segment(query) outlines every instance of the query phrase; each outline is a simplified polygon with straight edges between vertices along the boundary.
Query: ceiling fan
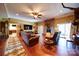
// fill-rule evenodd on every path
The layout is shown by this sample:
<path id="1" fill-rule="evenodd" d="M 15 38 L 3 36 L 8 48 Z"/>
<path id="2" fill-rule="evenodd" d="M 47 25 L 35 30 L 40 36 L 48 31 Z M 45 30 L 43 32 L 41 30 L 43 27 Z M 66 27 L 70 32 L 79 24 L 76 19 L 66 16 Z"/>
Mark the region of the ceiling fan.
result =
<path id="1" fill-rule="evenodd" d="M 44 19 L 42 18 L 47 19 L 49 18 L 45 17 L 47 16 L 42 13 L 48 10 L 44 9 L 46 10 L 36 10 L 32 7 L 34 6 L 29 6 L 31 5 L 27 6 L 27 10 L 25 11 L 20 12 L 28 16 L 33 18 L 34 19 L 38 20 L 39 19 Z"/>
<path id="2" fill-rule="evenodd" d="M 32 18 L 35 19 L 42 19 L 43 17 L 47 18 L 41 13 L 43 12 L 38 11 L 38 12 L 35 10 L 33 10 L 29 8 L 29 10 L 20 12 L 22 14 L 27 15 L 27 16 Z"/>
<path id="3" fill-rule="evenodd" d="M 27 12 L 24 11 L 20 13 L 23 14 L 24 14 L 34 19 L 39 20 L 37 19 L 48 18 L 46 17 L 40 12 L 33 11 L 29 11 Z"/>
<path id="4" fill-rule="evenodd" d="M 41 13 L 37 12 L 32 12 L 31 15 L 35 18 L 33 19 L 40 18 L 43 16 Z"/>

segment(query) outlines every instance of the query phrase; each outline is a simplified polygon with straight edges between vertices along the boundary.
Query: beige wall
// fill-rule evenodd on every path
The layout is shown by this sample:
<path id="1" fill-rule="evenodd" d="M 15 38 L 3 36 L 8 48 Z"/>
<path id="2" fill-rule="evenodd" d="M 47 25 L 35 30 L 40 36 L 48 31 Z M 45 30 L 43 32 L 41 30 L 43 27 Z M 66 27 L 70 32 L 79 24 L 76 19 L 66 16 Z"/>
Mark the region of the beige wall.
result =
<path id="1" fill-rule="evenodd" d="M 74 15 L 72 14 L 67 16 L 56 18 L 54 20 L 54 30 L 57 31 L 59 30 L 56 30 L 57 26 L 57 24 L 70 23 L 72 23 L 74 19 Z M 71 27 L 70 35 L 71 37 L 74 32 L 74 26 L 72 24 Z"/>
<path id="2" fill-rule="evenodd" d="M 38 27 L 41 26 L 43 26 L 43 33 L 46 33 L 46 26 L 49 25 L 50 26 L 52 30 L 52 35 L 55 31 L 59 31 L 57 29 L 57 24 L 68 23 L 72 22 L 70 23 L 72 23 L 74 19 L 74 14 L 72 12 L 71 14 L 67 14 L 60 16 L 56 17 L 53 19 L 52 19 L 39 23 Z M 71 35 L 74 31 L 74 28 L 75 27 L 71 26 L 72 30 L 71 28 Z"/>
<path id="3" fill-rule="evenodd" d="M 30 31 L 34 31 L 32 32 L 36 31 L 37 27 L 36 24 L 37 26 L 37 24 L 33 22 L 29 22 L 16 19 L 10 18 L 8 18 L 10 24 L 16 24 L 17 32 L 19 33 L 21 29 L 24 30 L 24 24 L 29 25 L 33 25 L 33 30 L 30 30 Z M 25 30 L 25 31 L 29 31 L 29 30 Z"/>
<path id="4" fill-rule="evenodd" d="M 39 22 L 38 25 L 38 29 L 37 29 L 39 34 L 43 34 L 45 31 L 45 24 L 43 22 Z"/>
<path id="5" fill-rule="evenodd" d="M 56 30 L 57 26 L 57 24 L 72 22 L 74 20 L 74 16 L 72 12 L 71 14 L 65 14 L 65 17 L 64 15 L 62 16 L 55 17 L 54 19 L 50 19 L 46 21 L 36 23 L 21 21 L 23 20 L 10 19 L 9 22 L 12 23 L 17 23 L 20 28 L 20 25 L 22 29 L 24 29 L 23 26 L 23 24 L 33 25 L 33 30 L 38 31 L 38 27 L 42 26 L 43 28 L 43 33 L 46 33 L 46 27 L 47 25 L 51 27 L 52 31 L 53 34 Z M 72 28 L 71 32 L 71 34 L 73 30 Z M 73 26 L 72 27 L 73 29 Z"/>
<path id="6" fill-rule="evenodd" d="M 35 22 L 30 22 L 24 21 L 17 19 L 9 18 L 9 22 L 12 23 L 24 24 L 33 25 L 34 23 Z"/>
<path id="7" fill-rule="evenodd" d="M 64 17 L 59 18 L 55 18 L 54 21 L 54 28 L 56 28 L 57 26 L 57 24 L 68 23 L 72 23 L 74 19 L 74 16 L 73 15 L 69 15 Z M 54 29 L 54 30 L 55 30 L 56 29 Z"/>
<path id="8" fill-rule="evenodd" d="M 50 19 L 52 20 L 48 20 L 41 22 L 38 23 L 38 32 L 44 33 L 46 33 L 47 26 L 48 26 L 52 29 L 51 33 L 55 32 L 54 31 L 53 28 L 53 20 L 55 19 Z M 40 28 L 41 28 L 41 29 L 40 30 Z M 42 31 L 43 32 L 41 32 L 41 31 Z"/>

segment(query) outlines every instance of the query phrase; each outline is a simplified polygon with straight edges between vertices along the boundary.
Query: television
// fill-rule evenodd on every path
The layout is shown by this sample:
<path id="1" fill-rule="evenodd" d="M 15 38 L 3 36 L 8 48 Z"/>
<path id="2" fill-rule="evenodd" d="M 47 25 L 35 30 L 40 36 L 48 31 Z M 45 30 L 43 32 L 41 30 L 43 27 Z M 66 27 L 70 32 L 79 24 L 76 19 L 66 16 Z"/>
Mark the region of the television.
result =
<path id="1" fill-rule="evenodd" d="M 32 30 L 32 25 L 24 25 L 24 30 Z"/>
<path id="2" fill-rule="evenodd" d="M 16 27 L 16 25 L 11 25 L 14 27 Z"/>

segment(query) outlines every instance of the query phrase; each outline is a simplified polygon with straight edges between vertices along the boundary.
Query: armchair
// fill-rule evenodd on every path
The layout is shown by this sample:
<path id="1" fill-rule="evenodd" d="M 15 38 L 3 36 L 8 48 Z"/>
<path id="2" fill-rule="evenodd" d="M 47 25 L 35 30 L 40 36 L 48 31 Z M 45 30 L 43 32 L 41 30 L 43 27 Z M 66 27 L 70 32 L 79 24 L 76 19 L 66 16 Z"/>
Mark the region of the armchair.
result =
<path id="1" fill-rule="evenodd" d="M 58 44 L 58 42 L 60 37 L 60 33 L 62 32 L 55 32 L 55 33 L 51 39 L 52 41 L 53 39 L 54 44 Z"/>

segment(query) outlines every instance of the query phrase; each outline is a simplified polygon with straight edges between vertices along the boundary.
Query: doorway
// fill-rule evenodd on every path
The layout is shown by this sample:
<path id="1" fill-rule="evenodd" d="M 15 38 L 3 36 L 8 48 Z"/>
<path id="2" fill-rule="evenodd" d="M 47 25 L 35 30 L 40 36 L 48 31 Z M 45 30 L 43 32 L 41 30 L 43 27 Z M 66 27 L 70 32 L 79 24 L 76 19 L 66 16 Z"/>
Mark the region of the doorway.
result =
<path id="1" fill-rule="evenodd" d="M 71 23 L 65 23 L 61 24 L 57 24 L 59 32 L 60 30 L 61 32 L 60 37 L 66 38 L 70 38 L 71 25 Z"/>

